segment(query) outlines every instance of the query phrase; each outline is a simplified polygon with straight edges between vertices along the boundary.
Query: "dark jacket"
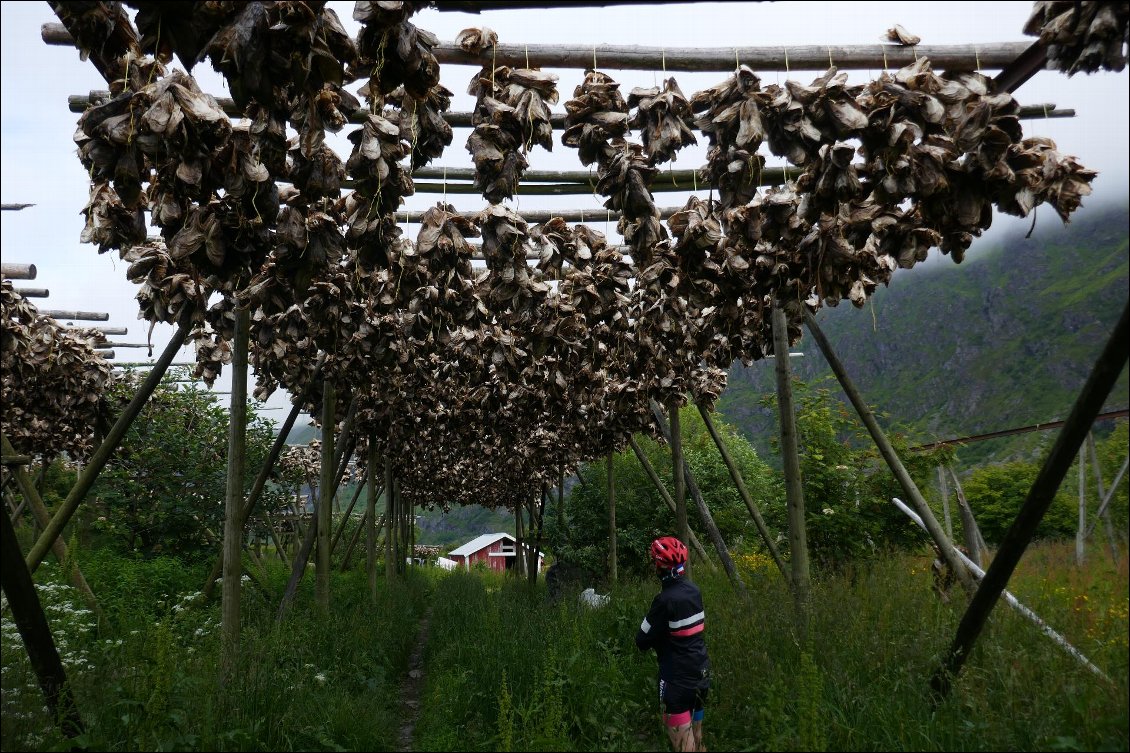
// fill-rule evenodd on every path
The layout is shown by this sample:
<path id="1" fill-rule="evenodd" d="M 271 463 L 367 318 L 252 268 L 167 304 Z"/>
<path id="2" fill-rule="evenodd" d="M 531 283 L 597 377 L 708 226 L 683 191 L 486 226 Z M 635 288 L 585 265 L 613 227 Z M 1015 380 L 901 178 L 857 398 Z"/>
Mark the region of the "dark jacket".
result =
<path id="1" fill-rule="evenodd" d="M 655 598 L 636 636 L 636 644 L 640 650 L 655 649 L 658 657 L 660 679 L 673 686 L 695 689 L 709 686 L 709 665 L 705 641 L 705 615 L 700 589 L 684 577 L 664 578 L 662 590 Z"/>

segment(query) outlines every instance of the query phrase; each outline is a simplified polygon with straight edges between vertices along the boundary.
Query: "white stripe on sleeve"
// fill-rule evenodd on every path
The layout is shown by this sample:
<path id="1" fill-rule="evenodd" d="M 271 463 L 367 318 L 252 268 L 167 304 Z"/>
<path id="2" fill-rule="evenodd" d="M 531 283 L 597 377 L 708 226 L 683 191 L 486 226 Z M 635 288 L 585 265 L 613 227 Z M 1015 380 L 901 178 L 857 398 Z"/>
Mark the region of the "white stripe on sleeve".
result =
<path id="1" fill-rule="evenodd" d="M 704 619 L 704 611 L 700 611 L 700 612 L 690 617 L 680 620 L 669 622 L 669 626 L 672 630 L 691 625 Z"/>

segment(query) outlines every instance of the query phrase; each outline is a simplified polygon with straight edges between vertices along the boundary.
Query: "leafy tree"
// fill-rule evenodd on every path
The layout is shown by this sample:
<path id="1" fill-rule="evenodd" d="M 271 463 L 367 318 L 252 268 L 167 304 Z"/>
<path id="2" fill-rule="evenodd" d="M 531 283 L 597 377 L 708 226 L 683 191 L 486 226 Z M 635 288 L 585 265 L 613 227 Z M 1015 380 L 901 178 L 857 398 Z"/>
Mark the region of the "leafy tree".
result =
<path id="1" fill-rule="evenodd" d="M 111 536 L 123 549 L 148 555 L 166 553 L 190 557 L 215 553 L 217 544 L 209 538 L 222 536 L 227 462 L 228 410 L 216 403 L 214 395 L 192 384 L 182 389 L 168 380 L 157 388 L 90 492 L 98 511 L 94 529 Z M 273 428 L 248 406 L 244 491 L 248 492 L 273 442 Z M 137 388 L 136 380 L 124 379 L 113 385 L 110 399 L 124 405 Z M 260 503 L 272 507 L 279 503 L 282 490 L 268 489 Z"/>
<path id="2" fill-rule="evenodd" d="M 892 548 L 904 548 L 920 544 L 925 537 L 910 520 L 891 503 L 891 498 L 905 495 L 859 419 L 825 387 L 808 384 L 794 377 L 793 384 L 801 473 L 806 515 L 806 537 L 813 564 L 819 568 L 837 570 L 854 560 L 870 557 Z M 925 483 L 931 471 L 949 450 L 930 453 L 910 453 L 904 436 L 890 431 L 888 437 L 903 463 L 920 489 L 928 488 Z M 772 507 L 767 515 L 777 527 L 787 528 L 787 510 Z M 762 403 L 777 410 L 776 396 L 764 397 Z M 780 441 L 774 437 L 772 444 L 777 449 Z"/>
<path id="3" fill-rule="evenodd" d="M 608 552 L 608 522 L 606 460 L 585 464 L 580 471 L 582 481 L 571 488 L 565 501 L 566 525 L 562 528 L 557 524 L 556 495 L 545 511 L 546 546 L 561 559 L 581 565 L 593 572 L 606 572 Z M 648 545 L 656 536 L 677 534 L 676 518 L 668 509 L 632 450 L 614 456 L 618 569 L 622 573 L 650 574 L 651 566 L 647 556 Z M 689 406 L 681 410 L 684 455 L 727 546 L 736 547 L 746 542 L 759 547 L 760 537 L 696 408 Z M 713 419 L 755 500 L 763 507 L 782 504 L 782 489 L 778 480 L 745 439 L 715 414 Z M 672 461 L 668 446 L 641 436 L 636 440 L 669 491 L 673 495 Z M 688 522 L 709 552 L 710 542 L 688 491 L 687 500 Z"/>
<path id="4" fill-rule="evenodd" d="M 964 492 L 983 536 L 988 544 L 998 544 L 1019 511 L 1039 472 L 1039 464 L 1024 461 L 1014 461 L 1001 464 L 985 466 L 973 472 L 963 484 Z M 1034 535 L 1043 538 L 1072 537 L 1077 529 L 1077 500 L 1067 488 L 1065 480 Z M 1077 466 L 1075 471 L 1068 474 L 1067 479 L 1077 478 Z"/>

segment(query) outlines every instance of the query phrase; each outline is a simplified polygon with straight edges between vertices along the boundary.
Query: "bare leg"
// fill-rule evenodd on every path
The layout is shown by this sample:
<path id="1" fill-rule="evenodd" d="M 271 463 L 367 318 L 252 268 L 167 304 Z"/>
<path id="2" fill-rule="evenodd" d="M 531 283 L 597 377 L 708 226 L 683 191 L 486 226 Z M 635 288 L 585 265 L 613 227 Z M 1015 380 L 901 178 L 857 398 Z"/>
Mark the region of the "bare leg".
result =
<path id="1" fill-rule="evenodd" d="M 707 750 L 703 740 L 703 721 L 697 721 L 692 724 L 692 730 L 694 746 L 694 750 L 698 753 L 706 753 Z"/>
<path id="2" fill-rule="evenodd" d="M 688 723 L 672 727 L 668 725 L 667 729 L 672 749 L 678 753 L 692 753 L 695 749 L 695 741 L 692 729 L 692 723 Z"/>

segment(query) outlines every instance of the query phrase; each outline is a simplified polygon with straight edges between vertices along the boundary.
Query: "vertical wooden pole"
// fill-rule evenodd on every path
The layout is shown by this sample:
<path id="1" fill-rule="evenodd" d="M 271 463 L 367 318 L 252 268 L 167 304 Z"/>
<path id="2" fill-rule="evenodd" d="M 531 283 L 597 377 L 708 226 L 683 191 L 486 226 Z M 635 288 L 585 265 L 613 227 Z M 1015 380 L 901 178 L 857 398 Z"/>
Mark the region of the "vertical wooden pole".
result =
<path id="1" fill-rule="evenodd" d="M 1058 488 L 1069 470 L 1072 460 L 1117 380 L 1130 355 L 1130 304 L 1124 306 L 1120 318 L 1079 395 L 1015 520 L 1006 532 L 980 587 L 965 612 L 947 656 L 931 679 L 931 689 L 936 697 L 946 697 L 952 686 L 952 679 L 960 670 L 1040 522 L 1053 501 Z"/>
<path id="2" fill-rule="evenodd" d="M 966 592 L 971 594 L 977 587 L 971 574 L 954 552 L 944 531 L 876 420 L 870 408 L 853 383 L 812 314 L 806 310 L 806 322 L 809 329 L 853 406 L 870 433 L 874 442 L 917 513 L 923 520 L 932 538 L 946 563 L 956 575 Z"/>
<path id="3" fill-rule="evenodd" d="M 1119 560 L 1119 548 L 1109 510 L 1101 504 L 1105 497 L 1105 492 L 1101 466 L 1098 457 L 1093 432 L 1089 432 L 1087 438 L 1087 446 L 1090 455 L 1097 493 L 1096 499 L 1099 504 L 1098 517 L 1103 522 L 1107 536 L 1113 564 L 1117 567 Z"/>
<path id="4" fill-rule="evenodd" d="M 629 444 L 643 468 L 670 512 L 674 515 L 676 509 L 674 501 L 664 486 L 656 471 L 633 437 L 629 437 Z M 711 571 L 716 571 L 716 567 L 708 557 L 706 551 L 693 530 L 688 531 L 692 549 L 701 562 L 706 564 Z"/>
<path id="5" fill-rule="evenodd" d="M 760 511 L 744 483 L 744 479 L 732 458 L 707 409 L 701 404 L 697 404 L 697 408 L 711 437 L 719 452 L 743 501 L 755 522 L 757 528 L 776 565 L 787 583 L 790 579 L 790 574 L 776 545 L 764 521 Z"/>
<path id="6" fill-rule="evenodd" d="M 109 460 L 148 399 L 160 382 L 176 354 L 184 343 L 191 325 L 191 312 L 184 315 L 178 328 L 138 391 L 111 428 L 76 481 L 68 495 L 28 553 L 26 559 L 27 568 L 33 574 L 51 548 Z"/>
<path id="7" fill-rule="evenodd" d="M 955 493 L 962 521 L 965 545 L 969 552 L 970 559 L 979 567 L 983 569 L 985 565 L 985 557 L 987 553 L 987 547 L 980 532 L 971 508 L 966 499 L 960 482 L 952 468 L 948 470 L 954 483 Z"/>
<path id="8" fill-rule="evenodd" d="M 376 550 L 377 531 L 376 526 L 377 476 L 376 472 L 377 462 L 377 457 L 375 436 L 369 435 L 366 469 L 368 489 L 366 519 L 366 565 L 371 601 L 375 604 L 377 595 Z"/>
<path id="9" fill-rule="evenodd" d="M 393 522 L 395 510 L 394 505 L 392 466 L 390 453 L 386 447 L 384 462 L 384 480 L 385 508 L 384 525 L 386 530 L 385 543 L 385 569 L 386 579 L 391 581 L 395 575 L 394 544 L 394 526 Z"/>
<path id="10" fill-rule="evenodd" d="M 522 505 L 516 503 L 514 512 L 515 516 L 515 558 L 513 568 L 513 574 L 520 576 L 524 571 L 525 563 L 525 559 L 522 555 L 523 533 L 523 526 Z"/>
<path id="11" fill-rule="evenodd" d="M 409 530 L 409 560 L 412 566 L 416 567 L 416 522 L 415 503 L 413 500 L 409 506 L 409 518 L 408 522 Z"/>
<path id="12" fill-rule="evenodd" d="M 557 520 L 559 529 L 564 535 L 566 527 L 566 521 L 564 507 L 564 472 L 563 467 L 559 467 L 559 477 L 557 501 Z"/>
<path id="13" fill-rule="evenodd" d="M 617 542 L 616 519 L 615 494 L 614 453 L 609 451 L 606 461 L 609 529 L 609 574 L 611 582 L 615 583 L 617 579 Z"/>
<path id="14" fill-rule="evenodd" d="M 1078 487 L 1079 491 L 1078 512 L 1078 525 L 1075 546 L 1075 558 L 1077 567 L 1083 567 L 1085 556 L 1086 507 L 1085 496 L 1085 452 L 1081 446 L 1078 457 Z"/>
<path id="15" fill-rule="evenodd" d="M 937 471 L 943 510 L 943 515 L 946 534 L 949 540 L 953 540 L 952 524 L 949 500 L 949 494 L 946 476 L 943 467 L 939 464 Z"/>
<path id="16" fill-rule="evenodd" d="M 807 641 L 810 580 L 810 571 L 806 532 L 805 511 L 791 380 L 787 326 L 784 311 L 775 300 L 771 311 L 781 441 L 788 513 L 790 543 L 791 577 L 798 630 L 803 646 Z"/>
<path id="17" fill-rule="evenodd" d="M 223 546 L 223 573 L 221 606 L 222 632 L 222 665 L 224 677 L 228 677 L 236 668 L 239 653 L 240 635 L 240 602 L 242 569 L 243 527 L 242 511 L 244 507 L 243 488 L 246 444 L 248 336 L 250 315 L 247 307 L 237 305 L 235 310 L 234 339 L 232 354 L 232 378 L 229 417 L 228 454 Z"/>
<path id="18" fill-rule="evenodd" d="M 338 526 L 331 543 L 331 554 L 335 551 L 360 496 L 362 492 L 366 490 L 367 480 L 358 485 L 354 491 L 349 504 L 341 521 Z"/>
<path id="19" fill-rule="evenodd" d="M 330 378 L 323 381 L 323 394 L 321 422 L 322 426 L 320 493 L 318 511 L 317 565 L 315 587 L 317 603 L 324 609 L 328 609 L 330 602 L 330 582 L 332 521 L 335 471 L 334 464 L 334 447 L 336 424 L 336 389 Z"/>
<path id="20" fill-rule="evenodd" d="M 686 484 L 682 449 L 681 422 L 678 401 L 673 399 L 668 407 L 668 417 L 670 424 L 670 434 L 669 441 L 672 455 L 675 514 L 678 537 L 683 543 L 689 547 L 689 527 L 686 508 Z M 691 575 L 691 564 L 688 557 L 687 568 L 687 575 Z"/>
<path id="21" fill-rule="evenodd" d="M 7 510 L 3 510 L 0 520 L 0 584 L 7 599 L 12 615 L 27 651 L 29 659 L 45 698 L 46 705 L 53 718 L 57 720 L 64 735 L 72 739 L 84 733 L 84 727 L 47 621 Z"/>

